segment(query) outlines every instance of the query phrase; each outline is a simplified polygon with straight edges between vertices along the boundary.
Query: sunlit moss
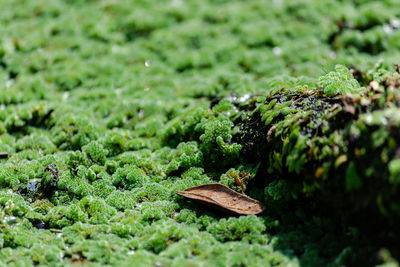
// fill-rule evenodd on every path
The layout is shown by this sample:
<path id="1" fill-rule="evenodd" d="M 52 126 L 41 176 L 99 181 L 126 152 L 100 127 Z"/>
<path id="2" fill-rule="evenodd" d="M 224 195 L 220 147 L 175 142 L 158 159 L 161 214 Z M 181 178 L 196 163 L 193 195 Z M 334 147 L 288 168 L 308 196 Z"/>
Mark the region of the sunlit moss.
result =
<path id="1" fill-rule="evenodd" d="M 324 92 L 328 95 L 342 94 L 347 93 L 358 93 L 366 90 L 365 88 L 361 88 L 357 81 L 346 67 L 342 65 L 337 65 L 334 72 L 331 72 L 321 77 L 320 78 L 320 84 L 323 88 Z"/>

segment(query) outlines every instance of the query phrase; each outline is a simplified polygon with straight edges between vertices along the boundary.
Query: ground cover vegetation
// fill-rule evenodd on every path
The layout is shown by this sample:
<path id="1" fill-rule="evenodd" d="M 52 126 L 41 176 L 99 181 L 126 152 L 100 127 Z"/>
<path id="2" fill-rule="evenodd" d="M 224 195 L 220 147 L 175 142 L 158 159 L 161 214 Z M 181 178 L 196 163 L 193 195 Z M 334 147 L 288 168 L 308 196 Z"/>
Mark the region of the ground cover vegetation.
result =
<path id="1" fill-rule="evenodd" d="M 400 73 L 395 64 L 400 62 L 400 2 L 393 0 L 371 1 L 296 0 L 242 1 L 212 0 L 197 1 L 187 0 L 116 1 L 108 0 L 0 0 L 0 152 L 8 152 L 8 157 L 0 159 L 0 266 L 71 266 L 75 265 L 170 266 L 309 266 L 374 265 L 397 266 L 400 211 L 400 135 Z M 173 192 L 208 183 L 220 183 L 260 201 L 267 209 L 259 215 L 241 216 L 219 212 L 183 198 Z"/>

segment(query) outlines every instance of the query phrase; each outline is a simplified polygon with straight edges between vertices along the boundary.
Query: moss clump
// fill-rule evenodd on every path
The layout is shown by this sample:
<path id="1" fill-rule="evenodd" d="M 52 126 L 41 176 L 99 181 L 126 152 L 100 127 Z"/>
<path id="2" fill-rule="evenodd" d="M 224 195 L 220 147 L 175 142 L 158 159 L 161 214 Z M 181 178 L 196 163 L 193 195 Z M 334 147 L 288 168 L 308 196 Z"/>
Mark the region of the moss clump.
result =
<path id="1" fill-rule="evenodd" d="M 331 95 L 350 93 L 359 93 L 365 91 L 365 88 L 360 87 L 359 83 L 353 76 L 350 72 L 349 69 L 342 65 L 335 65 L 335 71 L 327 74 L 321 77 L 319 81 L 326 95 Z"/>
<path id="2" fill-rule="evenodd" d="M 261 160 L 264 169 L 267 199 L 282 201 L 296 200 L 302 195 L 308 196 L 310 202 L 322 209 L 321 205 L 330 209 L 329 213 L 340 212 L 342 218 L 350 217 L 352 223 L 361 224 L 370 217 L 374 217 L 374 222 L 364 226 L 368 228 L 394 226 L 400 218 L 397 203 L 399 194 L 397 185 L 398 167 L 398 146 L 397 142 L 398 122 L 397 118 L 400 93 L 399 82 L 400 77 L 398 73 L 385 74 L 380 84 L 373 80 L 364 93 L 356 95 L 342 95 L 326 96 L 324 89 L 310 90 L 304 89 L 279 91 L 260 100 L 253 110 L 245 111 L 250 115 L 238 125 L 241 129 L 238 135 L 239 141 L 246 149 L 242 151 L 244 157 L 251 154 L 251 161 Z"/>

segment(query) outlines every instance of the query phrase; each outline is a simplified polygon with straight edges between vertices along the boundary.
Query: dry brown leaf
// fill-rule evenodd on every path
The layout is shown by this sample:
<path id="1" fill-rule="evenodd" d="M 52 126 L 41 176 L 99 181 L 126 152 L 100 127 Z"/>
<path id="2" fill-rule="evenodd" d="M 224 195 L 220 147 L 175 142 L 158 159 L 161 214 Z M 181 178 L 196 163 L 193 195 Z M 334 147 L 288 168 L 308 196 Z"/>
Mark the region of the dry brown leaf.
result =
<path id="1" fill-rule="evenodd" d="M 184 197 L 199 201 L 205 204 L 210 205 L 214 207 L 219 208 L 239 214 L 244 215 L 248 215 L 261 213 L 266 207 L 260 202 L 247 196 L 234 191 L 226 186 L 221 184 L 213 183 L 211 184 L 206 184 L 189 188 L 182 191 L 176 191 L 175 193 Z"/>

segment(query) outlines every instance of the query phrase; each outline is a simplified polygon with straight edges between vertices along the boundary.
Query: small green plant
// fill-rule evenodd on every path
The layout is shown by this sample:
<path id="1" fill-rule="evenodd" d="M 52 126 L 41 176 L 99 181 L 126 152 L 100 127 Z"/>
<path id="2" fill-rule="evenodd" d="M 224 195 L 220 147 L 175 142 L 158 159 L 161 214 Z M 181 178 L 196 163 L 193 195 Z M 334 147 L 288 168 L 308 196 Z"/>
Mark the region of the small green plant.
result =
<path id="1" fill-rule="evenodd" d="M 360 93 L 365 91 L 365 88 L 361 87 L 357 81 L 350 72 L 348 68 L 342 65 L 335 65 L 335 71 L 330 72 L 323 76 L 319 80 L 321 86 L 322 86 L 323 90 L 327 95 L 331 96 L 339 94 L 354 93 Z"/>

